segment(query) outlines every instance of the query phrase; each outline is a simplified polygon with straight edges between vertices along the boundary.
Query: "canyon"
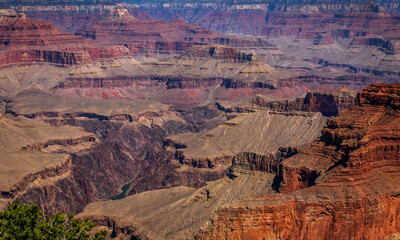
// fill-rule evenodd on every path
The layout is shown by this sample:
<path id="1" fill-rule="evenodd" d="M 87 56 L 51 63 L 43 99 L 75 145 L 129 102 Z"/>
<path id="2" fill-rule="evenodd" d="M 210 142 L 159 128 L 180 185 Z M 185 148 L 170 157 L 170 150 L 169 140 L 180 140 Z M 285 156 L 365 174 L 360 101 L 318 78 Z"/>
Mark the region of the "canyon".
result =
<path id="1" fill-rule="evenodd" d="M 80 219 L 89 218 L 98 223 L 100 228 L 109 230 L 108 238 L 127 239 L 395 239 L 400 231 L 398 218 L 399 106 L 400 93 L 399 50 L 399 4 L 393 0 L 340 2 L 334 0 L 302 1 L 294 0 L 215 2 L 147 1 L 85 1 L 5 0 L 0 5 L 0 211 L 16 200 L 24 204 L 37 204 L 44 213 L 75 212 Z"/>
<path id="2" fill-rule="evenodd" d="M 329 121 L 320 138 L 296 154 L 296 150 L 286 151 L 286 157 L 277 161 L 273 157 L 247 153 L 235 155 L 229 177 L 210 183 L 198 190 L 184 187 L 152 191 L 128 197 L 122 200 L 91 203 L 79 217 L 90 217 L 101 223 L 110 226 L 115 237 L 127 234 L 143 239 L 166 239 L 183 238 L 206 239 L 236 238 L 269 239 L 343 239 L 360 238 L 371 239 L 382 238 L 398 231 L 399 227 L 397 214 L 399 189 L 396 184 L 398 161 L 398 114 L 399 84 L 386 85 L 382 84 L 369 87 L 359 93 L 354 108 Z M 195 212 L 205 208 L 215 214 L 208 221 L 203 214 Z M 249 188 L 242 185 L 259 182 L 256 186 Z M 171 224 L 175 218 L 179 219 L 179 227 Z M 240 193 L 234 195 L 232 191 Z M 221 194 L 226 191 L 230 194 Z M 259 190 L 260 185 L 264 187 Z"/>
<path id="3" fill-rule="evenodd" d="M 121 200 L 90 203 L 79 217 L 90 217 L 102 224 L 108 225 L 115 236 L 132 235 L 141 239 L 173 239 L 177 238 L 212 239 L 249 239 L 340 239 L 370 239 L 383 238 L 398 231 L 399 227 L 397 213 L 399 188 L 396 183 L 398 162 L 399 139 L 398 130 L 399 84 L 380 84 L 369 87 L 358 93 L 354 107 L 328 122 L 320 137 L 308 146 L 299 151 L 294 149 L 280 150 L 279 158 L 253 153 L 245 153 L 235 156 L 228 177 L 208 184 L 199 190 L 183 187 L 152 191 L 128 197 Z M 210 211 L 214 212 L 214 216 L 210 218 Z M 255 182 L 257 186 L 247 187 Z M 204 207 L 208 216 L 204 217 Z M 172 224 L 179 222 L 179 226 Z"/>

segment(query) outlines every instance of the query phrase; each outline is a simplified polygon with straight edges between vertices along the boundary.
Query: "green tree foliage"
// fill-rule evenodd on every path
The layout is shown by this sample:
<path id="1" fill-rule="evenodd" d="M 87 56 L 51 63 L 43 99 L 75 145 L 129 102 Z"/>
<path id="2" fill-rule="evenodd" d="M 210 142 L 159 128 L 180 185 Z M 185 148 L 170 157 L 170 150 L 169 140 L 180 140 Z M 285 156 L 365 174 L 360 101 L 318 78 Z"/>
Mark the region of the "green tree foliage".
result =
<path id="1" fill-rule="evenodd" d="M 51 219 L 48 215 L 43 219 L 42 211 L 38 207 L 37 205 L 21 205 L 16 202 L 9 206 L 7 210 L 0 212 L 0 239 L 30 239 L 34 240 L 39 239 L 55 239 L 78 240 L 84 240 L 88 239 L 95 240 L 101 240 L 106 239 L 107 231 L 103 230 L 92 234 L 90 232 L 97 224 L 88 219 L 82 220 L 73 219 L 74 214 L 62 214 L 64 213 L 55 214 Z"/>

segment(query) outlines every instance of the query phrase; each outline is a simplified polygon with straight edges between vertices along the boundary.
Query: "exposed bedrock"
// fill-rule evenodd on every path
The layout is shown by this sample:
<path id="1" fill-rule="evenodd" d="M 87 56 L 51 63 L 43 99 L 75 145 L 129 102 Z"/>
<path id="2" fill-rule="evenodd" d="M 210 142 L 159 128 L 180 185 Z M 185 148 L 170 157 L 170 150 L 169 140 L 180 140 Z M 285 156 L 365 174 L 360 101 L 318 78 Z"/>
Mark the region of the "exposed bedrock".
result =
<path id="1" fill-rule="evenodd" d="M 194 89 L 202 87 L 209 87 L 214 85 L 220 82 L 223 79 L 218 77 L 212 78 L 194 78 L 178 76 L 117 76 L 119 77 L 103 78 L 72 78 L 68 79 L 64 82 L 55 87 L 55 89 L 85 88 L 116 88 L 132 86 L 155 86 L 161 84 L 166 85 L 167 89 Z"/>
<path id="2" fill-rule="evenodd" d="M 265 109 L 258 109 L 253 111 L 242 113 L 236 117 L 224 122 L 225 123 L 211 130 L 207 130 L 196 133 L 186 133 L 174 135 L 167 137 L 164 142 L 166 149 L 174 153 L 174 157 L 180 163 L 189 166 L 200 168 L 218 168 L 227 169 L 232 165 L 232 161 L 241 166 L 241 163 L 236 161 L 235 156 L 244 152 L 253 153 L 260 156 L 264 155 L 269 159 L 275 159 L 274 168 L 277 168 L 280 159 L 280 155 L 286 148 L 299 147 L 310 142 L 319 136 L 321 130 L 326 122 L 326 118 L 320 113 L 298 112 L 275 112 Z M 253 163 L 256 165 L 260 164 L 263 166 L 270 163 Z"/>
<path id="3" fill-rule="evenodd" d="M 282 147 L 277 150 L 274 154 L 270 154 L 262 155 L 250 152 L 243 152 L 233 157 L 231 169 L 235 169 L 237 168 L 245 170 L 266 172 L 274 174 L 279 174 L 280 164 L 283 159 L 290 157 L 296 154 L 300 151 L 301 146 L 298 147 Z"/>
<path id="4" fill-rule="evenodd" d="M 336 77 L 332 77 L 312 75 L 304 75 L 288 79 L 282 80 L 278 82 L 277 87 L 286 87 L 305 86 L 312 90 L 325 90 L 336 89 L 345 86 L 353 89 L 358 91 L 371 84 L 384 81 L 378 76 L 374 76 L 358 74 L 347 74 L 349 75 L 344 75 Z"/>
<path id="5" fill-rule="evenodd" d="M 281 164 L 282 178 L 280 189 L 283 193 L 255 197 L 221 208 L 210 223 L 205 225 L 195 239 L 212 239 L 221 238 L 238 239 L 242 238 L 297 239 L 382 239 L 391 234 L 399 232 L 400 226 L 400 219 L 397 213 L 400 207 L 399 162 L 400 141 L 399 128 L 400 84 L 377 84 L 365 89 L 358 94 L 356 104 L 352 109 L 329 121 L 327 127 L 322 132 L 322 136 L 309 147 L 294 156 L 283 160 Z"/>
<path id="6" fill-rule="evenodd" d="M 232 79 L 223 79 L 221 86 L 227 88 L 231 88 L 235 89 L 240 88 L 258 88 L 273 89 L 275 88 L 274 84 L 261 82 L 250 82 Z"/>
<path id="7" fill-rule="evenodd" d="M 324 77 L 313 75 L 307 75 L 280 80 L 276 83 L 260 79 L 259 81 L 252 81 L 218 77 L 187 77 L 167 75 L 155 75 L 143 76 L 124 76 L 93 78 L 68 78 L 53 89 L 57 91 L 63 92 L 63 89 L 84 89 L 88 88 L 93 89 L 117 89 L 125 87 L 129 87 L 138 86 L 148 88 L 160 86 L 164 85 L 168 89 L 194 89 L 209 88 L 213 86 L 219 86 L 226 89 L 259 89 L 272 90 L 304 88 L 311 90 L 323 90 L 336 89 L 344 86 L 352 88 L 357 90 L 366 86 L 374 82 L 378 82 L 383 81 L 378 77 L 359 75 L 345 75 L 337 77 Z"/>
<path id="8" fill-rule="evenodd" d="M 336 116 L 345 111 L 350 109 L 354 104 L 356 96 L 356 92 L 354 90 L 344 87 L 329 91 L 312 91 L 308 92 L 304 98 L 297 98 L 293 100 L 274 101 L 266 102 L 261 96 L 257 96 L 252 100 L 251 105 L 253 107 L 265 107 L 272 110 L 277 111 L 299 111 L 320 112 L 326 116 Z"/>
<path id="9" fill-rule="evenodd" d="M 88 205 L 78 217 L 83 218 L 88 217 L 109 229 L 111 237 L 120 238 L 155 239 L 191 239 L 221 206 L 258 195 L 273 193 L 274 174 L 276 165 L 283 159 L 297 153 L 299 149 L 293 148 L 281 148 L 277 153 L 266 156 L 252 153 L 242 153 L 234 157 L 233 163 L 229 170 L 229 175 L 219 180 L 211 182 L 200 188 L 196 189 L 184 187 L 178 187 L 140 193 L 121 200 L 97 202 Z"/>
<path id="10" fill-rule="evenodd" d="M 18 14 L 11 10 L 3 10 L 0 11 L 0 54 L 1 58 L 0 63 L 2 65 L 13 63 L 22 63 L 47 62 L 64 65 L 88 64 L 100 58 L 123 57 L 129 53 L 128 49 L 122 46 L 107 46 L 103 47 L 93 41 L 80 37 L 74 36 L 73 34 L 61 32 L 49 23 L 34 21 L 28 18 L 23 13 Z"/>
<path id="11" fill-rule="evenodd" d="M 386 40 L 381 38 L 373 37 L 355 37 L 350 44 L 353 45 L 358 45 L 373 46 L 377 47 L 387 54 L 393 55 L 398 54 L 400 53 L 400 44 L 398 41 L 394 41 Z"/>
<path id="12" fill-rule="evenodd" d="M 66 65 L 87 64 L 92 62 L 92 60 L 87 52 L 82 51 L 78 52 L 79 51 L 72 52 L 62 51 L 40 50 L 16 50 L 12 51 L 1 52 L 0 55 L 1 59 L 0 64 L 4 65 L 12 63 L 22 63 L 43 62 L 47 62 L 54 63 L 62 65 Z"/>
<path id="13" fill-rule="evenodd" d="M 375 82 L 371 80 L 370 84 L 378 83 L 382 83 L 385 78 L 390 81 L 393 76 L 394 82 L 397 82 L 400 75 L 400 72 L 398 72 L 396 67 L 397 65 L 397 60 L 385 60 L 383 59 L 378 61 L 388 65 L 382 69 L 378 67 L 370 66 L 362 66 L 354 64 L 340 63 L 333 61 L 322 59 L 318 59 L 316 62 L 321 65 L 326 66 L 341 68 L 348 69 L 349 72 L 363 74 L 363 73 L 370 74 L 371 79 L 375 79 Z M 360 90 L 355 85 L 354 89 Z M 361 84 L 355 84 L 358 85 L 363 85 Z M 365 85 L 365 86 L 369 85 L 369 84 Z"/>
<path id="14" fill-rule="evenodd" d="M 8 108 L 1 104 L 0 127 L 1 134 L 0 143 L 0 180 L 0 210 L 12 201 L 19 198 L 32 188 L 41 187 L 51 184 L 70 175 L 72 166 L 71 162 L 73 158 L 67 153 L 74 153 L 87 150 L 97 143 L 97 137 L 92 133 L 85 132 L 80 128 L 68 126 L 55 127 L 41 121 L 33 120 L 18 116 L 14 116 L 8 113 Z"/>

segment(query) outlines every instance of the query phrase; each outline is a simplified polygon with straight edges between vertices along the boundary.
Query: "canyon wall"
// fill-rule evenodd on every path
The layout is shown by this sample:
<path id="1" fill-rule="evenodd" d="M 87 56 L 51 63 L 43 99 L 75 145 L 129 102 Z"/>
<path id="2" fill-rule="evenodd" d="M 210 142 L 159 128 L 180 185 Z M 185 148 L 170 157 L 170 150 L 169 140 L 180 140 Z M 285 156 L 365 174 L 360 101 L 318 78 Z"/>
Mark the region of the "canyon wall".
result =
<path id="1" fill-rule="evenodd" d="M 127 10 L 121 7 L 115 7 L 107 18 L 92 23 L 76 31 L 74 35 L 82 36 L 96 41 L 103 44 L 111 44 L 115 45 L 124 44 L 130 49 L 132 53 L 140 54 L 149 53 L 169 54 L 177 52 L 183 52 L 193 45 L 216 44 L 234 47 L 251 48 L 262 48 L 273 47 L 273 45 L 260 38 L 240 38 L 230 35 L 224 35 L 218 32 L 214 32 L 201 27 L 196 24 L 190 24 L 180 19 L 175 19 L 168 22 L 164 20 L 152 21 L 139 20 L 129 14 Z"/>
<path id="2" fill-rule="evenodd" d="M 308 92 L 304 98 L 298 98 L 294 100 L 273 101 L 267 102 L 259 96 L 257 96 L 252 100 L 251 105 L 253 107 L 264 107 L 276 111 L 280 111 L 284 112 L 289 111 L 301 111 L 320 112 L 326 116 L 336 116 L 345 111 L 351 108 L 354 104 L 356 93 L 354 90 L 347 88 L 343 87 L 338 89 L 330 91 L 314 91 Z"/>
<path id="3" fill-rule="evenodd" d="M 371 239 L 382 238 L 399 231 L 400 221 L 396 213 L 400 205 L 398 195 L 400 187 L 397 183 L 400 176 L 398 170 L 400 142 L 397 129 L 399 128 L 399 84 L 380 84 L 369 87 L 358 94 L 355 107 L 328 122 L 327 128 L 322 131 L 322 136 L 308 148 L 290 158 L 283 160 L 278 175 L 282 177 L 279 190 L 284 193 L 255 197 L 220 209 L 216 215 L 195 238 L 198 239 L 208 239 L 223 238 L 238 239 L 243 237 L 277 239 Z"/>
<path id="4" fill-rule="evenodd" d="M 122 46 L 101 46 L 95 42 L 91 41 L 87 39 L 75 36 L 73 34 L 61 32 L 49 23 L 34 21 L 28 18 L 23 13 L 19 14 L 11 10 L 6 10 L 2 9 L 0 12 L 0 41 L 1 57 L 0 64 L 4 65 L 12 63 L 23 63 L 48 62 L 63 65 L 91 64 L 93 60 L 97 60 L 101 58 L 116 58 L 126 56 L 129 50 Z"/>

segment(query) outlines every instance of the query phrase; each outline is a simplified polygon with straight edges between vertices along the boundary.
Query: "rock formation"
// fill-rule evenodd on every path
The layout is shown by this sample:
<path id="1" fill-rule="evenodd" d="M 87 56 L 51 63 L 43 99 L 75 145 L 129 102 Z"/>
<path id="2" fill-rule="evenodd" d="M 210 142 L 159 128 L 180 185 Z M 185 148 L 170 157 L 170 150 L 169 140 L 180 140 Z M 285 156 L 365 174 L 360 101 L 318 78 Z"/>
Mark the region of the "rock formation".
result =
<path id="1" fill-rule="evenodd" d="M 351 108 L 354 104 L 356 93 L 354 90 L 344 87 L 343 87 L 330 91 L 314 91 L 308 92 L 304 98 L 298 98 L 294 100 L 274 101 L 266 102 L 261 96 L 257 96 L 251 101 L 252 107 L 265 107 L 272 110 L 277 111 L 299 111 L 320 112 L 326 116 L 336 116 L 345 111 Z"/>
<path id="2" fill-rule="evenodd" d="M 370 239 L 383 238 L 388 235 L 399 231 L 400 223 L 397 214 L 399 203 L 398 197 L 399 189 L 398 183 L 399 139 L 398 133 L 399 121 L 399 84 L 370 86 L 358 94 L 355 107 L 329 122 L 327 128 L 323 130 L 321 138 L 309 147 L 293 157 L 283 160 L 280 172 L 282 179 L 280 190 L 286 193 L 255 197 L 220 209 L 213 220 L 197 235 L 196 239 L 229 238 L 253 237 L 258 238 L 262 236 L 270 239 L 279 238 L 289 239 L 293 238 L 314 239 Z"/>
<path id="3" fill-rule="evenodd" d="M 127 54 L 127 50 L 123 46 L 102 47 L 98 44 L 85 38 L 75 36 L 72 34 L 61 32 L 48 23 L 42 22 L 37 22 L 27 18 L 25 14 L 18 14 L 10 10 L 1 10 L 0 15 L 0 42 L 1 56 L 0 65 L 15 63 L 49 62 L 64 65 L 84 64 L 91 63 L 92 60 L 96 60 L 100 58 L 121 57 Z"/>
<path id="4" fill-rule="evenodd" d="M 189 24 L 180 19 L 175 19 L 168 22 L 163 20 L 155 21 L 147 21 L 139 20 L 131 16 L 126 9 L 120 7 L 116 7 L 108 18 L 102 21 L 96 22 L 90 26 L 78 30 L 75 34 L 81 36 L 92 39 L 104 44 L 122 44 L 127 45 L 130 50 L 135 53 L 149 53 L 153 52 L 157 53 L 166 54 L 177 52 L 183 52 L 193 45 L 204 44 L 220 44 L 235 47 L 245 47 L 249 48 L 260 47 L 273 47 L 273 45 L 262 39 L 247 39 L 223 35 L 217 32 L 211 31 L 194 24 Z"/>
<path id="5" fill-rule="evenodd" d="M 1 133 L 0 142 L 0 148 L 1 182 L 0 186 L 1 195 L 0 208 L 4 208 L 5 205 L 20 197 L 30 189 L 51 184 L 66 178 L 71 174 L 71 156 L 65 152 L 73 153 L 86 150 L 92 147 L 97 140 L 94 134 L 86 132 L 79 128 L 70 126 L 54 127 L 49 124 L 9 114 L 9 107 L 3 101 L 0 105 L 0 129 Z"/>
<path id="6" fill-rule="evenodd" d="M 258 111 L 247 113 L 242 113 L 237 117 L 225 122 L 224 124 L 214 129 L 198 133 L 185 133 L 168 137 L 165 144 L 174 152 L 176 160 L 184 164 L 201 168 L 208 167 L 221 167 L 226 168 L 230 166 L 234 156 L 242 152 L 251 152 L 262 155 L 275 154 L 282 147 L 298 147 L 309 142 L 318 137 L 321 130 L 327 120 L 319 113 L 291 112 L 271 112 L 267 110 L 256 110 Z"/>
<path id="7" fill-rule="evenodd" d="M 273 90 L 276 80 L 280 77 L 289 76 L 288 72 L 277 70 L 267 64 L 265 60 L 253 52 L 241 51 L 235 48 L 218 45 L 197 45 L 191 47 L 183 53 L 173 58 L 167 60 L 148 62 L 126 62 L 122 60 L 117 63 L 120 67 L 116 70 L 112 69 L 109 74 L 104 74 L 97 77 L 92 77 L 85 75 L 78 75 L 74 77 L 68 77 L 53 87 L 52 92 L 57 95 L 64 96 L 89 97 L 106 99 L 108 98 L 150 99 L 177 106 L 186 106 L 186 108 L 201 105 L 214 104 L 217 95 L 220 99 L 231 99 L 242 98 Z"/>

